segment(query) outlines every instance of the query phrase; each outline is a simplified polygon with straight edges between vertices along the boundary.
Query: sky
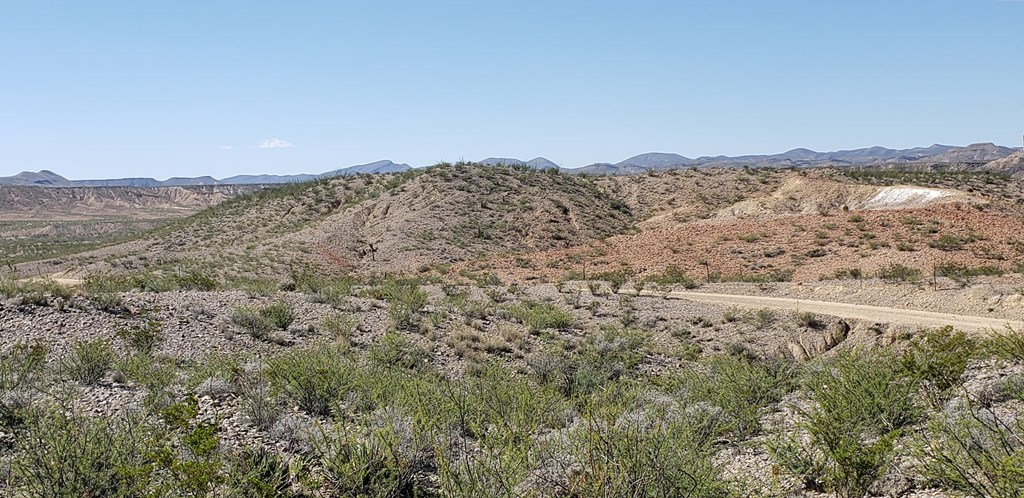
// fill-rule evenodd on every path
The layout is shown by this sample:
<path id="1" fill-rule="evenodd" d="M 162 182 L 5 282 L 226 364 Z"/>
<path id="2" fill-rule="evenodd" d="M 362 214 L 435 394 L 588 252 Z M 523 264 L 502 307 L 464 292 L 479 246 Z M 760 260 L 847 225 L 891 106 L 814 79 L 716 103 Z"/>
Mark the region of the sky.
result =
<path id="1" fill-rule="evenodd" d="M 489 157 L 548 158 L 566 168 L 619 160 L 648 151 L 673 152 L 688 156 L 776 153 L 799 147 L 823 151 L 880 145 L 893 148 L 983 142 L 1019 147 L 1024 129 L 1024 0 L 796 0 L 618 1 L 586 0 L 453 1 L 67 0 L 0 0 L 0 176 L 48 168 L 71 179 L 316 173 L 386 158 L 416 166 Z"/>

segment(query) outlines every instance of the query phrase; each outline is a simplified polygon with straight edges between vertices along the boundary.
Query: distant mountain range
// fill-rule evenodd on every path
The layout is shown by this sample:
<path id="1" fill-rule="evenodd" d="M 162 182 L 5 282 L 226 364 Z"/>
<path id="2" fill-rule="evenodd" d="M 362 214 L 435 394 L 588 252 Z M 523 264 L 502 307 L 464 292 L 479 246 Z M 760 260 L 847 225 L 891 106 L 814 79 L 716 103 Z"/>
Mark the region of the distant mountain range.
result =
<path id="1" fill-rule="evenodd" d="M 943 145 L 905 149 L 893 149 L 875 147 L 829 152 L 821 152 L 800 148 L 773 155 L 719 156 L 705 156 L 692 159 L 678 154 L 653 152 L 637 155 L 616 163 L 596 163 L 577 168 L 562 168 L 542 156 L 526 161 L 513 158 L 491 157 L 481 160 L 480 164 L 491 166 L 510 166 L 527 167 L 541 170 L 556 169 L 572 174 L 593 174 L 626 175 L 652 170 L 656 171 L 694 167 L 779 167 L 856 166 L 897 163 L 958 164 L 983 164 L 985 170 L 1020 169 L 1019 149 L 1000 146 L 990 143 L 980 143 L 963 147 Z M 148 187 L 197 185 L 238 185 L 291 183 L 336 176 L 402 172 L 412 168 L 407 164 L 399 164 L 387 159 L 376 162 L 348 167 L 318 174 L 278 175 L 240 175 L 218 180 L 209 176 L 190 178 L 172 178 L 162 181 L 149 178 L 134 178 L 95 180 L 69 180 L 51 171 L 24 172 L 8 177 L 0 177 L 0 185 L 30 185 L 56 187 L 75 186 L 115 186 Z"/>
<path id="2" fill-rule="evenodd" d="M 802 148 L 794 149 L 784 153 L 771 155 L 721 156 L 704 156 L 693 159 L 670 153 L 650 153 L 638 155 L 617 163 L 597 163 L 565 171 L 573 173 L 604 174 L 630 174 L 651 170 L 662 170 L 691 167 L 782 167 L 841 166 L 868 165 L 890 163 L 985 163 L 1007 157 L 1017 150 L 988 143 L 981 143 L 963 147 L 940 145 L 907 149 L 891 149 L 876 147 L 828 152 L 818 152 Z"/>
<path id="3" fill-rule="evenodd" d="M 330 177 L 348 175 L 402 172 L 412 168 L 407 164 L 397 164 L 387 159 L 376 162 L 348 167 L 319 174 L 275 175 L 239 175 L 218 180 L 209 176 L 186 178 L 175 177 L 160 181 L 150 178 L 137 178 L 86 180 L 69 180 L 58 174 L 47 170 L 36 172 L 24 172 L 8 177 L 0 177 L 0 185 L 28 185 L 52 187 L 112 187 L 116 186 L 139 187 L 159 187 L 205 185 L 247 185 L 292 183 Z"/>

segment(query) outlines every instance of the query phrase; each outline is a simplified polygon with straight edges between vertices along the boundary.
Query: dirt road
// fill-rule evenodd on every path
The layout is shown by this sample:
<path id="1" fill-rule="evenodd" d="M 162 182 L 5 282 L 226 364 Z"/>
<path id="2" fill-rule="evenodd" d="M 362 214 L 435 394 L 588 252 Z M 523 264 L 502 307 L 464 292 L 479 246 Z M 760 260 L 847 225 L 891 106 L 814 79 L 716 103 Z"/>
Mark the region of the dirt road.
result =
<path id="1" fill-rule="evenodd" d="M 1024 328 L 1024 323 L 1005 319 L 892 308 L 863 305 L 784 298 L 691 292 L 661 292 L 643 291 L 639 295 L 672 299 L 684 299 L 708 303 L 749 308 L 767 308 L 800 312 L 809 312 L 843 318 L 885 323 L 890 323 L 931 328 L 949 325 L 966 332 L 986 332 L 994 330 L 1003 331 L 1008 325 L 1016 329 Z"/>

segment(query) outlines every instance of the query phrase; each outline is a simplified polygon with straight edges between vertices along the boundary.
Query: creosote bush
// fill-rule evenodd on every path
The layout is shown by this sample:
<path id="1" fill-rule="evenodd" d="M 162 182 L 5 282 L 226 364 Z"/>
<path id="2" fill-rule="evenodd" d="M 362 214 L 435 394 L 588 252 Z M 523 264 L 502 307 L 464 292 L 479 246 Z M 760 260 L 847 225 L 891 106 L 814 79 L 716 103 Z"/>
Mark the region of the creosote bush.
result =
<path id="1" fill-rule="evenodd" d="M 534 301 L 526 301 L 506 307 L 506 311 L 515 319 L 529 328 L 532 333 L 536 334 L 546 329 L 554 329 L 558 330 L 571 328 L 575 322 L 573 316 L 562 308 L 550 303 Z"/>
<path id="2" fill-rule="evenodd" d="M 920 380 L 916 373 L 907 371 L 896 356 L 887 351 L 863 352 L 845 352 L 833 360 L 820 364 L 817 370 L 810 373 L 806 383 L 812 406 L 801 410 L 796 434 L 777 436 L 768 446 L 776 462 L 784 471 L 801 478 L 807 488 L 832 492 L 844 497 L 862 497 L 892 459 L 893 445 L 906 426 L 918 420 L 923 408 L 916 397 Z M 809 438 L 809 445 L 800 440 L 802 434 Z"/>
<path id="3" fill-rule="evenodd" d="M 20 342 L 0 356 L 0 427 L 13 427 L 21 424 L 27 411 L 30 407 L 33 394 L 38 391 L 46 375 L 45 364 L 48 351 L 43 345 L 39 344 L 28 345 Z"/>
<path id="4" fill-rule="evenodd" d="M 71 352 L 61 365 L 66 377 L 86 385 L 93 385 L 98 383 L 111 368 L 116 356 L 111 344 L 107 340 L 97 339 L 98 340 L 84 341 L 80 340 L 73 343 Z"/>
<path id="5" fill-rule="evenodd" d="M 335 345 L 316 345 L 309 348 L 291 350 L 270 360 L 267 365 L 266 376 L 272 388 L 297 404 L 298 407 L 310 415 L 323 416 L 329 415 L 337 402 L 352 382 L 354 367 L 345 350 Z"/>
<path id="6" fill-rule="evenodd" d="M 231 316 L 232 323 L 245 330 L 253 337 L 259 339 L 266 339 L 272 330 L 285 330 L 292 324 L 296 317 L 290 305 L 284 302 L 276 302 L 262 307 L 249 307 L 241 306 L 234 309 Z"/>

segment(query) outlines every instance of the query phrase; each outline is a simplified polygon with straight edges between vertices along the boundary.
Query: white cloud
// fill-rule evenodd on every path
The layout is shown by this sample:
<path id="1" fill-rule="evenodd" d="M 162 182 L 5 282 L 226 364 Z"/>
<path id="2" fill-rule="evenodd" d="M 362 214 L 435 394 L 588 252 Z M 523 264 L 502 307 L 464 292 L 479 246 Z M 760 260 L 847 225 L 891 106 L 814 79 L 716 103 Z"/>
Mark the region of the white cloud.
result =
<path id="1" fill-rule="evenodd" d="M 220 151 L 221 150 L 233 150 L 234 148 L 233 146 L 229 145 L 223 145 L 219 146 Z"/>
<path id="2" fill-rule="evenodd" d="M 284 148 L 291 148 L 295 145 L 285 140 L 275 138 L 263 139 L 257 147 L 261 149 Z"/>

